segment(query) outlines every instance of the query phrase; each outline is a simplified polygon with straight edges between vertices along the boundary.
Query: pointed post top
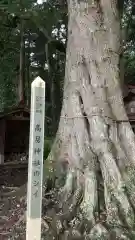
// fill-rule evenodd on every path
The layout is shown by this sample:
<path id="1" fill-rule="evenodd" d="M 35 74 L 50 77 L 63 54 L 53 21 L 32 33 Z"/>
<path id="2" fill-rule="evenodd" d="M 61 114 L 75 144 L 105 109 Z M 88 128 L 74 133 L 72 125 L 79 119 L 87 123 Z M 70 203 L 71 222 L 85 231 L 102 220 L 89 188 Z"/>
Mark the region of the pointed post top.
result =
<path id="1" fill-rule="evenodd" d="M 32 87 L 38 87 L 45 88 L 45 81 L 41 80 L 43 79 L 41 78 L 39 76 L 35 78 L 35 79 L 32 83 Z"/>

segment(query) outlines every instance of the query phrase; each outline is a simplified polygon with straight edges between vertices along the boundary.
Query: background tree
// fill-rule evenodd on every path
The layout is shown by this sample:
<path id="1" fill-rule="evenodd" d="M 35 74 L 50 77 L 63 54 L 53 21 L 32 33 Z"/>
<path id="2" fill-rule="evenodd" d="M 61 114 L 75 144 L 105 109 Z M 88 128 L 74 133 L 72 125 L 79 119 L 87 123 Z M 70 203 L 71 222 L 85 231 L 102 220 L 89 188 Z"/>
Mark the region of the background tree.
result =
<path id="1" fill-rule="evenodd" d="M 67 20 L 65 5 L 52 4 L 51 1 L 39 5 L 33 0 L 23 1 L 22 8 L 19 0 L 7 2 L 3 1 L 1 4 L 1 20 L 3 28 L 1 28 L 1 37 L 4 36 L 1 41 L 2 43 L 0 50 L 1 52 L 0 56 L 1 62 L 1 87 L 1 98 L 3 101 L 2 108 L 16 104 L 21 100 L 25 94 L 25 104 L 29 105 L 30 95 L 30 85 L 34 78 L 38 75 L 45 79 L 47 88 L 46 95 L 46 114 L 52 121 L 47 122 L 46 134 L 51 136 L 55 134 L 58 124 L 61 107 L 63 87 L 65 56 L 65 47 L 66 31 L 65 27 Z M 23 22 L 23 34 L 21 34 L 20 28 Z M 21 44 L 22 41 L 24 46 L 22 52 Z M 20 90 L 18 92 L 18 86 L 22 86 Z M 19 92 L 23 94 L 19 98 Z M 21 35 L 23 35 L 23 42 L 21 39 Z M 9 35 L 14 40 L 10 40 Z M 48 53 L 47 55 L 46 49 L 48 49 Z M 21 65 L 19 59 L 21 59 Z M 3 54 L 4 51 L 4 58 Z"/>

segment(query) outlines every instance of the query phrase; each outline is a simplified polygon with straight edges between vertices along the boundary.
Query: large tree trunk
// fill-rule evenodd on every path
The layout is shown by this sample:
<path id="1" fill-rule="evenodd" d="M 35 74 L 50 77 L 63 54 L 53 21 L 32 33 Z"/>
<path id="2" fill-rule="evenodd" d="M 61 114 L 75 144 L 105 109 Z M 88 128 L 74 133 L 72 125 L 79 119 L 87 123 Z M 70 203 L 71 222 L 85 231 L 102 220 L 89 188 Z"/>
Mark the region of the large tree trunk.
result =
<path id="1" fill-rule="evenodd" d="M 89 0 L 68 0 L 69 20 L 66 71 L 63 105 L 59 128 L 53 148 L 49 158 L 54 164 L 54 169 L 58 164 L 64 172 L 65 183 L 60 192 L 59 207 L 61 207 L 61 212 L 56 214 L 61 224 L 57 225 L 57 231 L 52 233 L 56 240 L 59 232 L 59 239 L 130 239 L 129 234 L 133 237 L 134 223 L 135 193 L 135 186 L 133 179 L 135 160 L 135 139 L 125 111 L 120 84 L 119 58 L 120 40 L 120 21 L 116 1 L 108 0 L 100 0 L 95 1 Z M 57 169 L 61 177 L 60 168 Z M 65 229 L 61 231 L 58 229 Z"/>

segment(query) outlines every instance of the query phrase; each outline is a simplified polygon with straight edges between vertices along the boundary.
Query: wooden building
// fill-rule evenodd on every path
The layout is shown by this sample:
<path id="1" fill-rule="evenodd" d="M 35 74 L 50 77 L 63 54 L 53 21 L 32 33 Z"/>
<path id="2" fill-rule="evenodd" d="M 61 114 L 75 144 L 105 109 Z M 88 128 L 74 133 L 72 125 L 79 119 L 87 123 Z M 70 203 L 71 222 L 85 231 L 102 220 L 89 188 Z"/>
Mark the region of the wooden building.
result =
<path id="1" fill-rule="evenodd" d="M 0 164 L 3 164 L 9 161 L 27 160 L 28 151 L 29 143 L 29 132 L 30 118 L 30 114 L 29 109 L 23 106 L 19 105 L 8 109 L 7 109 L 3 112 L 0 113 Z"/>
<path id="2" fill-rule="evenodd" d="M 131 85 L 127 85 L 127 88 L 126 93 L 124 99 L 125 107 L 129 120 L 134 132 L 135 132 L 135 86 Z"/>

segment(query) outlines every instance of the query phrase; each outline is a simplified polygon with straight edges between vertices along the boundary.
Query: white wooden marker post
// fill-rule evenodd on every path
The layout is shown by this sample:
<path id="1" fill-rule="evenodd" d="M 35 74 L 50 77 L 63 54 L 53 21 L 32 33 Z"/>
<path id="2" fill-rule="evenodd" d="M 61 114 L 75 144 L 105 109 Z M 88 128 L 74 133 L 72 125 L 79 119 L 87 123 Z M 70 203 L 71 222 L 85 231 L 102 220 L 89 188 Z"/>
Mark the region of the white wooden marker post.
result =
<path id="1" fill-rule="evenodd" d="M 45 82 L 39 77 L 38 77 L 32 82 L 31 89 L 31 102 L 30 131 L 29 154 L 28 178 L 27 201 L 27 215 L 26 236 L 26 240 L 40 240 L 41 238 L 41 223 L 42 201 L 42 189 L 43 167 L 43 160 L 44 138 L 44 129 L 45 107 Z"/>

